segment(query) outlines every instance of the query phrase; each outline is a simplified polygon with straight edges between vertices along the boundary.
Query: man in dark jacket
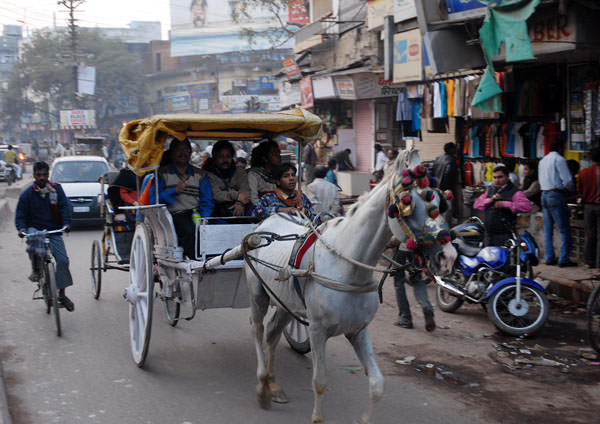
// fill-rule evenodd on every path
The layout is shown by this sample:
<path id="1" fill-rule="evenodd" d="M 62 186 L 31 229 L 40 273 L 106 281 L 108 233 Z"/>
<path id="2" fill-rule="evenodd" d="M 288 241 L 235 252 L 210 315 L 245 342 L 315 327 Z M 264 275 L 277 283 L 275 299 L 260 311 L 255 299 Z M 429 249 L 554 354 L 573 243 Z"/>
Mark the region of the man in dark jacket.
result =
<path id="1" fill-rule="evenodd" d="M 20 238 L 30 233 L 43 230 L 56 230 L 66 226 L 66 232 L 70 231 L 72 217 L 71 212 L 71 205 L 63 190 L 61 185 L 48 180 L 49 174 L 49 165 L 44 162 L 36 162 L 33 169 L 34 183 L 22 192 L 18 201 L 15 217 L 15 224 Z M 58 302 L 64 306 L 68 311 L 74 311 L 74 304 L 65 294 L 65 288 L 73 284 L 72 278 L 69 268 L 69 260 L 62 236 L 58 234 L 48 235 L 51 251 L 56 261 L 56 269 L 55 278 L 58 291 Z M 39 268 L 42 264 L 36 263 L 36 257 L 32 252 L 28 252 L 32 265 L 33 273 L 28 277 L 32 281 L 39 281 L 40 277 Z"/>
<path id="2" fill-rule="evenodd" d="M 450 190 L 453 195 L 453 201 L 449 203 L 449 208 L 444 217 L 450 226 L 451 224 L 452 217 L 459 218 L 460 216 L 459 210 L 460 206 L 458 202 L 462 197 L 460 194 L 461 188 L 459 185 L 459 173 L 456 158 L 457 149 L 456 144 L 449 142 L 444 145 L 444 154 L 438 157 L 435 161 L 433 167 L 433 174 L 439 180 L 438 185 L 441 190 Z"/>

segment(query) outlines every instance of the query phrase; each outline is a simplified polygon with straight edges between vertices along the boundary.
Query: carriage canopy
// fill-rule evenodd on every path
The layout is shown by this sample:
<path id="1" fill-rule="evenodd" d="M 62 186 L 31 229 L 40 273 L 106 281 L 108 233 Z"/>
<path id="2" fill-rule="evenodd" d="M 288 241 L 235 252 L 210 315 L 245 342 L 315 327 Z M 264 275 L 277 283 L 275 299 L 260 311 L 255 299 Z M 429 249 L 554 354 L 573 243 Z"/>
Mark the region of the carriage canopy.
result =
<path id="1" fill-rule="evenodd" d="M 142 169 L 156 166 L 160 164 L 166 141 L 170 136 L 183 141 L 186 137 L 214 140 L 222 139 L 233 140 L 259 140 L 281 136 L 286 136 L 299 141 L 306 141 L 321 137 L 321 120 L 315 115 L 300 108 L 274 113 L 216 114 L 178 114 L 158 115 L 147 118 L 132 121 L 124 125 L 119 134 L 119 141 L 128 158 L 128 162 L 134 171 L 139 170 L 140 175 L 144 173 Z"/>

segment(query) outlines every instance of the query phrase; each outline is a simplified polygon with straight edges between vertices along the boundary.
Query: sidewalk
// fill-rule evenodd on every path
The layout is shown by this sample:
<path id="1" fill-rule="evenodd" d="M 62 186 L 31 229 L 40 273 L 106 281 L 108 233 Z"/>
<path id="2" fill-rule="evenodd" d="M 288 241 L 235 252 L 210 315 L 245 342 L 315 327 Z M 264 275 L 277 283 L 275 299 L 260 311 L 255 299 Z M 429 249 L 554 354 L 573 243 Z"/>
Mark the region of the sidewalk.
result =
<path id="1" fill-rule="evenodd" d="M 557 266 L 551 266 L 543 264 L 534 267 L 534 273 L 536 277 L 548 281 L 557 287 L 555 287 L 564 297 L 568 297 L 575 303 L 583 303 L 587 301 L 587 298 L 595 286 L 592 281 L 592 276 L 599 274 L 598 270 L 584 268 L 583 266 L 561 268 Z"/>
<path id="2" fill-rule="evenodd" d="M 4 380 L 4 373 L 1 360 L 0 363 L 0 424 L 12 424 L 12 420 L 9 412 L 7 399 Z"/>

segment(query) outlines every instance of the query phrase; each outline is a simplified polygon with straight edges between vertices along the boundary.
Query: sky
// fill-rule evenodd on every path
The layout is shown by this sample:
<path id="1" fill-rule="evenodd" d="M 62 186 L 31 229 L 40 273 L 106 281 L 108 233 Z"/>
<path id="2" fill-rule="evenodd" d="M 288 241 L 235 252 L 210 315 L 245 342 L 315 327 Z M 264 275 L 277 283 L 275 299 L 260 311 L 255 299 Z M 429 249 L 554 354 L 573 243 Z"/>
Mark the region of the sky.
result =
<path id="1" fill-rule="evenodd" d="M 78 25 L 86 27 L 127 27 L 131 21 L 161 21 L 162 39 L 168 39 L 168 31 L 170 27 L 170 17 L 169 0 L 87 0 L 76 9 L 75 16 L 79 20 Z M 0 25 L 23 25 L 23 34 L 27 34 L 27 27 L 30 31 L 53 25 L 54 16 L 56 16 L 56 26 L 66 26 L 66 20 L 68 16 L 68 10 L 65 6 L 57 4 L 57 0 L 0 0 Z"/>

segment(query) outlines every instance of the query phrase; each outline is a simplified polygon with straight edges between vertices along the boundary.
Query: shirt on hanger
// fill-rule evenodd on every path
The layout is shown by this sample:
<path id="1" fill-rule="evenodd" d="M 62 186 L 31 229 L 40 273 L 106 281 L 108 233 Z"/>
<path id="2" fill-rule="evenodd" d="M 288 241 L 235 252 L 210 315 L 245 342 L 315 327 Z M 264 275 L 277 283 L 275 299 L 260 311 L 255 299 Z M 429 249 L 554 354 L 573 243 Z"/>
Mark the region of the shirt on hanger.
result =
<path id="1" fill-rule="evenodd" d="M 455 116 L 454 113 L 454 103 L 455 87 L 455 83 L 453 79 L 450 79 L 445 81 L 445 85 L 447 96 L 447 116 Z"/>
<path id="2" fill-rule="evenodd" d="M 436 118 L 441 118 L 442 116 L 442 105 L 441 98 L 440 87 L 439 83 L 435 82 L 433 84 L 433 117 Z"/>

